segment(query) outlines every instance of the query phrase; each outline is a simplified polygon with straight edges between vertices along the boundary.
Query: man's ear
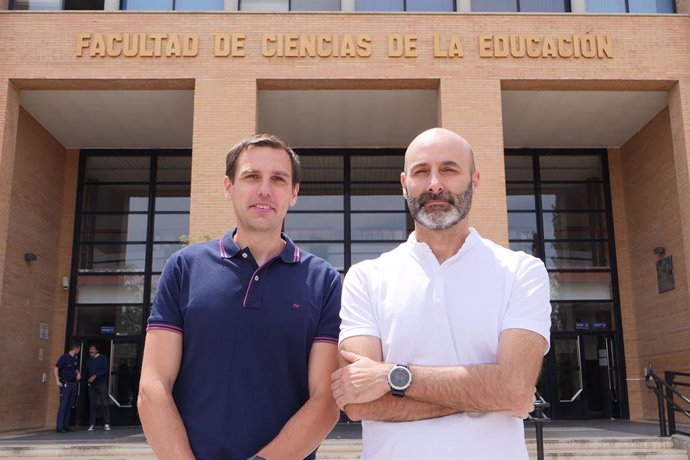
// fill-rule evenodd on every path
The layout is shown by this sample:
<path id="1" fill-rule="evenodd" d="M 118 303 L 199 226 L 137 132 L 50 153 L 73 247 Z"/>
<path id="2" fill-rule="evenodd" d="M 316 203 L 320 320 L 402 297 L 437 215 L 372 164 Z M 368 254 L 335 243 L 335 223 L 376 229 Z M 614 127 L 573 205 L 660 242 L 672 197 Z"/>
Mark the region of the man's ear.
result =
<path id="1" fill-rule="evenodd" d="M 232 191 L 232 186 L 233 186 L 232 182 L 228 176 L 224 176 L 223 187 L 224 185 L 224 196 L 227 200 L 231 199 Z"/>
<path id="2" fill-rule="evenodd" d="M 406 182 L 406 176 L 404 172 L 401 172 L 400 177 L 401 186 L 402 190 L 402 194 L 405 199 L 407 199 L 407 193 L 405 184 Z"/>
<path id="3" fill-rule="evenodd" d="M 293 206 L 296 204 L 299 191 L 299 183 L 293 185 L 292 190 L 292 197 L 289 204 L 291 208 Z"/>

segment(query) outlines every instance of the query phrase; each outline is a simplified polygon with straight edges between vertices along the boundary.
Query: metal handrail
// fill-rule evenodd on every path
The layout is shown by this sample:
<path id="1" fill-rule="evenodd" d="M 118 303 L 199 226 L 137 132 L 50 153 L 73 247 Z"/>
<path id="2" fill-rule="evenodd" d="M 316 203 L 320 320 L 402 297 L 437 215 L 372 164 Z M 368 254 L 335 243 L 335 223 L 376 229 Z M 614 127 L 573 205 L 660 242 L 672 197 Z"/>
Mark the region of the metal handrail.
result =
<path id="1" fill-rule="evenodd" d="M 543 423 L 549 421 L 550 419 L 543 411 L 551 406 L 537 391 L 536 393 L 536 400 L 534 404 L 534 411 L 529 415 L 528 420 L 535 423 L 536 444 L 537 450 L 537 460 L 544 460 L 543 435 Z"/>
<path id="2" fill-rule="evenodd" d="M 678 412 L 684 415 L 690 419 L 690 409 L 682 407 L 674 398 L 674 395 L 690 406 L 690 398 L 680 393 L 676 388 L 677 386 L 690 387 L 690 382 L 676 381 L 676 377 L 690 377 L 690 373 L 679 372 L 675 371 L 666 371 L 664 374 L 665 378 L 661 379 L 658 375 L 654 373 L 653 364 L 650 362 L 644 372 L 646 387 L 656 392 L 659 415 L 660 435 L 663 437 L 667 437 L 677 433 L 690 436 L 690 433 L 678 430 L 676 426 L 675 413 Z M 668 428 L 666 421 L 668 417 Z"/>

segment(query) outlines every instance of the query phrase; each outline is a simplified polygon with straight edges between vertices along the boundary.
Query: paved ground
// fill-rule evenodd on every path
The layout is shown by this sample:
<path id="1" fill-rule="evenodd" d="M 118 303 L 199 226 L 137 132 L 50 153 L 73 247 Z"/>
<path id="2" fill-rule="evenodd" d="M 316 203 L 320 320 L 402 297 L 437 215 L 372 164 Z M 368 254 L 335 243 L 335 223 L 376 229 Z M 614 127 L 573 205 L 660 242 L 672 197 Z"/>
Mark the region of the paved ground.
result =
<path id="1" fill-rule="evenodd" d="M 109 432 L 104 431 L 102 427 L 97 427 L 95 431 L 91 432 L 86 431 L 86 427 L 77 427 L 73 432 L 63 433 L 57 433 L 50 431 L 7 433 L 0 434 L 0 446 L 27 444 L 35 445 L 42 444 L 64 444 L 123 443 L 145 443 L 145 438 L 140 427 L 115 427 Z M 544 425 L 544 439 L 617 437 L 654 436 L 659 436 L 659 427 L 657 423 L 633 422 L 628 421 L 591 420 L 587 421 L 551 421 Z M 361 428 L 359 424 L 338 424 L 327 438 L 334 439 L 361 439 Z M 528 422 L 525 429 L 527 439 L 534 438 L 536 429 Z M 678 427 L 686 431 L 690 431 L 690 427 Z"/>

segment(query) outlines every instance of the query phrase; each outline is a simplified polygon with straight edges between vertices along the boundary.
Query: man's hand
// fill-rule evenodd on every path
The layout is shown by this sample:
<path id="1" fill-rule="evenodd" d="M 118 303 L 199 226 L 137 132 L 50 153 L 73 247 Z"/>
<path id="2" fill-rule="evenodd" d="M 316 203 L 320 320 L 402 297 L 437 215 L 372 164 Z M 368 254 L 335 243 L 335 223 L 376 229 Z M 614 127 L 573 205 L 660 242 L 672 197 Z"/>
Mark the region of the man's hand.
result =
<path id="1" fill-rule="evenodd" d="M 523 419 L 527 419 L 532 411 L 534 411 L 534 405 L 536 401 L 536 387 L 535 387 L 530 399 L 524 401 L 523 407 L 519 410 L 504 412 L 507 415 Z"/>
<path id="2" fill-rule="evenodd" d="M 76 380 L 79 381 L 81 380 L 81 375 L 80 371 L 77 371 L 76 376 Z"/>
<path id="3" fill-rule="evenodd" d="M 97 378 L 95 377 L 97 376 L 93 375 L 89 377 L 87 381 L 89 385 L 90 384 L 94 382 L 93 381 Z"/>
<path id="4" fill-rule="evenodd" d="M 63 384 L 59 381 L 57 381 L 56 384 L 59 388 L 62 388 Z"/>
<path id="5" fill-rule="evenodd" d="M 367 403 L 378 399 L 390 391 L 387 379 L 389 371 L 394 366 L 390 364 L 380 363 L 369 358 L 344 350 L 340 350 L 341 355 L 349 364 L 335 371 L 331 376 L 333 397 L 341 411 L 347 404 L 358 403 Z"/>

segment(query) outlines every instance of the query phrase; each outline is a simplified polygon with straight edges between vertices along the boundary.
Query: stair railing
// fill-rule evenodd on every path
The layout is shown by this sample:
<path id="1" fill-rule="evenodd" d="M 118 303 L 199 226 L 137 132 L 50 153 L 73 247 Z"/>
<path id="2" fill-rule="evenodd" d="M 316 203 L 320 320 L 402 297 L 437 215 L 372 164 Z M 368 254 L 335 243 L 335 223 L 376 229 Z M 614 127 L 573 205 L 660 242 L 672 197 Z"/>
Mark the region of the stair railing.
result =
<path id="1" fill-rule="evenodd" d="M 677 388 L 680 387 L 690 387 L 690 373 L 671 371 L 664 371 L 664 379 L 662 379 L 654 372 L 652 363 L 650 362 L 644 372 L 646 387 L 656 392 L 659 417 L 660 436 L 667 437 L 677 433 L 690 436 L 690 433 L 678 430 L 676 424 L 676 412 L 681 413 L 690 420 L 690 398 L 682 394 Z M 685 406 L 681 405 L 679 401 L 685 402 Z"/>
<path id="2" fill-rule="evenodd" d="M 528 420 L 534 423 L 535 427 L 537 455 L 537 460 L 544 460 L 543 435 L 543 424 L 551 419 L 543 411 L 551 406 L 537 391 L 536 393 L 536 401 L 534 404 L 534 411 L 529 416 Z"/>

